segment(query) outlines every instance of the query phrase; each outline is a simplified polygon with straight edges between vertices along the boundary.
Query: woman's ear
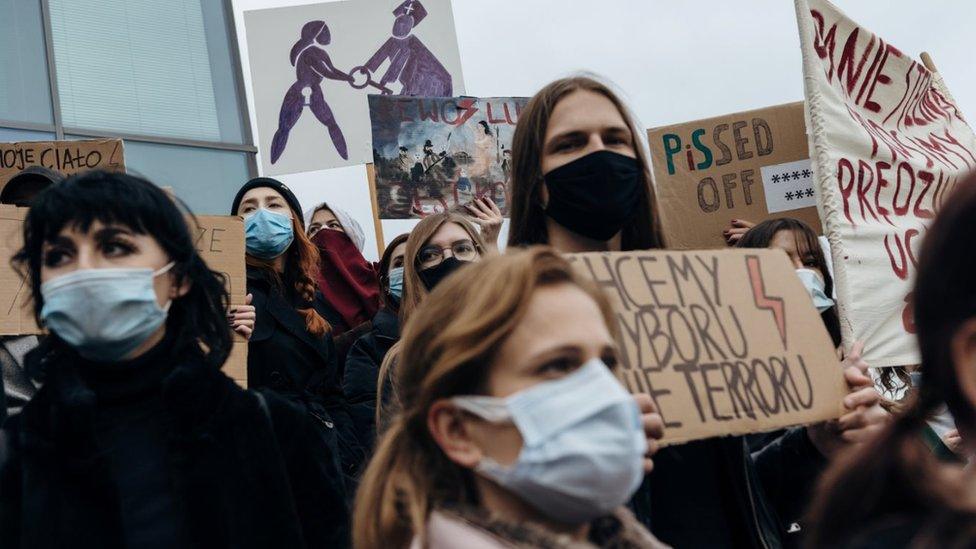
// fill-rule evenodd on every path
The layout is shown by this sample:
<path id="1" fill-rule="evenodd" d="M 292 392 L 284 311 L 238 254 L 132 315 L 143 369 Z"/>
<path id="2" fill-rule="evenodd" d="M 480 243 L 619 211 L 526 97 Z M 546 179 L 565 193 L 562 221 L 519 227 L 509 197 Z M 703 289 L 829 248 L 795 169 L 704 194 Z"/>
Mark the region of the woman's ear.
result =
<path id="1" fill-rule="evenodd" d="M 434 402 L 428 411 L 427 418 L 427 426 L 432 438 L 450 460 L 459 466 L 469 469 L 474 469 L 483 457 L 482 451 L 474 442 L 467 427 L 464 413 L 456 407 L 448 399 L 441 399 Z"/>
<path id="2" fill-rule="evenodd" d="M 185 276 L 181 277 L 175 274 L 170 273 L 171 280 L 170 295 L 170 299 L 175 299 L 183 297 L 189 292 L 192 287 L 192 282 L 189 277 Z"/>
<path id="3" fill-rule="evenodd" d="M 950 342 L 951 357 L 956 376 L 958 386 L 962 394 L 968 399 L 972 406 L 976 408 L 976 317 L 965 322 L 957 329 Z"/>

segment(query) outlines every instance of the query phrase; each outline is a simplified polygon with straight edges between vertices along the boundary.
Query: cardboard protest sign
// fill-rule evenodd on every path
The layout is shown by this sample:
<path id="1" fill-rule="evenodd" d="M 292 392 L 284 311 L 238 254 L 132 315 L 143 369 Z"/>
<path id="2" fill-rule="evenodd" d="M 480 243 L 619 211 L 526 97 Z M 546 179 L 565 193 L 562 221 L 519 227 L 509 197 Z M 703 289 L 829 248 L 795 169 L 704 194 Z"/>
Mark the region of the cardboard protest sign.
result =
<path id="1" fill-rule="evenodd" d="M 756 222 L 777 217 L 791 217 L 803 220 L 820 233 L 820 222 L 816 208 L 802 102 L 788 104 L 653 129 L 648 132 L 660 215 L 669 249 L 702 249 L 727 247 L 722 232 L 734 218 Z"/>
<path id="2" fill-rule="evenodd" d="M 616 373 L 632 393 L 647 393 L 652 397 L 666 424 L 664 444 L 676 444 L 709 437 L 767 431 L 786 426 L 816 422 L 840 417 L 847 388 L 832 343 L 808 294 L 782 251 L 765 249 L 680 252 L 661 251 L 575 254 L 567 257 L 579 271 L 594 279 L 607 293 L 618 321 L 621 362 Z"/>
<path id="3" fill-rule="evenodd" d="M 47 141 L 0 143 L 0 190 L 11 177 L 29 166 L 43 166 L 68 175 L 95 169 L 125 172 L 123 143 L 121 139 L 97 139 L 74 141 Z"/>
<path id="4" fill-rule="evenodd" d="M 23 240 L 23 223 L 28 209 L 5 205 L 0 205 L 0 335 L 24 335 L 41 333 L 35 322 L 29 283 L 20 276 L 10 264 L 11 259 L 22 246 Z"/>
<path id="5" fill-rule="evenodd" d="M 190 227 L 197 251 L 211 269 L 224 274 L 232 306 L 245 304 L 246 288 L 245 243 L 243 220 L 236 216 L 197 216 L 195 224 L 190 217 Z M 247 386 L 247 342 L 235 333 L 233 350 L 223 368 L 224 372 L 242 386 Z"/>
<path id="6" fill-rule="evenodd" d="M 431 214 L 458 209 L 478 198 L 489 197 L 506 215 L 509 201 L 507 194 L 511 176 L 511 144 L 518 116 L 529 98 L 431 98 L 370 95 L 369 104 L 373 146 L 373 154 L 379 218 L 390 219 L 421 218 Z"/>
<path id="7" fill-rule="evenodd" d="M 372 161 L 367 94 L 376 93 L 410 96 L 450 96 L 464 94 L 459 52 L 450 0 L 358 0 L 249 11 L 244 13 L 262 172 L 270 176 L 368 163 Z"/>
<path id="8" fill-rule="evenodd" d="M 926 229 L 962 173 L 976 168 L 976 137 L 943 84 L 940 76 L 849 19 L 831 3 L 821 0 L 796 0 L 796 7 L 800 33 L 814 175 L 826 234 L 831 245 L 843 339 L 847 346 L 858 340 L 865 342 L 864 360 L 876 367 L 917 364 L 919 360 L 912 318 L 910 294 L 919 243 L 923 240 Z"/>

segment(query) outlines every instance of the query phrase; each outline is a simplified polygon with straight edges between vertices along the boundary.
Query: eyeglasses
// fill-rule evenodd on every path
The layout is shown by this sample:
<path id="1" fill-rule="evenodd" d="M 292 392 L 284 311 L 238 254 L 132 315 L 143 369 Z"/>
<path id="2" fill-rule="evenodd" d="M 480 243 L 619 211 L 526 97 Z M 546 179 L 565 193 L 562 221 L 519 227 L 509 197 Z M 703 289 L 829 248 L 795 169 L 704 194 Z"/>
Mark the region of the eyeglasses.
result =
<path id="1" fill-rule="evenodd" d="M 460 240 L 453 243 L 447 248 L 442 248 L 432 245 L 426 246 L 420 250 L 417 258 L 417 262 L 422 269 L 432 268 L 440 264 L 445 260 L 445 251 L 451 251 L 453 257 L 460 261 L 473 261 L 479 254 L 477 246 L 470 240 Z"/>

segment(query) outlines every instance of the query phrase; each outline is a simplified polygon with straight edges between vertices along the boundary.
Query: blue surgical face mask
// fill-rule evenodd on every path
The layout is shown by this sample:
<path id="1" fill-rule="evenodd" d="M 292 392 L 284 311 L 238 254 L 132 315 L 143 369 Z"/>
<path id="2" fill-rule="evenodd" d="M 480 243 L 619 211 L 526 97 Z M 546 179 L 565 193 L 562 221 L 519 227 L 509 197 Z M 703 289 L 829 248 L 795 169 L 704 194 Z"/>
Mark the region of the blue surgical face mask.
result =
<path id="1" fill-rule="evenodd" d="M 557 380 L 540 383 L 504 399 L 480 396 L 464 396 L 451 399 L 457 407 L 493 423 L 513 422 L 523 438 L 523 446 L 516 462 L 506 467 L 485 456 L 477 465 L 476 472 L 510 491 L 553 520 L 568 524 L 580 524 L 608 514 L 627 501 L 640 484 L 643 477 L 643 459 L 647 446 L 636 401 L 628 394 L 602 361 L 595 359 L 586 363 L 577 371 Z"/>
<path id="2" fill-rule="evenodd" d="M 834 300 L 825 294 L 825 283 L 822 277 L 816 271 L 809 269 L 796 269 L 797 275 L 800 279 L 810 295 L 817 310 L 822 313 L 835 305 Z"/>
<path id="3" fill-rule="evenodd" d="M 245 226 L 246 248 L 247 254 L 257 258 L 267 260 L 275 258 L 283 254 L 290 246 L 294 238 L 292 220 L 288 216 L 261 208 L 245 219 Z"/>
<path id="4" fill-rule="evenodd" d="M 389 281 L 389 293 L 398 300 L 402 300 L 402 298 L 404 267 L 395 267 L 391 269 L 390 268 L 388 277 Z"/>
<path id="5" fill-rule="evenodd" d="M 175 263 L 171 262 L 160 270 L 124 268 L 92 269 L 79 270 L 56 278 L 40 285 L 44 304 L 40 315 L 45 325 L 86 359 L 102 362 L 113 362 L 121 360 L 142 344 L 165 322 L 170 302 L 164 307 L 159 306 L 154 288 L 154 279 L 170 270 Z"/>

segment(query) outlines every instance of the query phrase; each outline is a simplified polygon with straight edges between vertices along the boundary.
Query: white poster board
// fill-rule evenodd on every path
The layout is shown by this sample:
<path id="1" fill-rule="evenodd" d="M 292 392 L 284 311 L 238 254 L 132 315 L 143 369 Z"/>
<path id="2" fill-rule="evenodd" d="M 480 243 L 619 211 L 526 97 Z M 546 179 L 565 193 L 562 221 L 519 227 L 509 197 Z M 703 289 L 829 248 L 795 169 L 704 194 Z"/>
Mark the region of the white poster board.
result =
<path id="1" fill-rule="evenodd" d="M 253 95 L 257 122 L 257 138 L 263 175 L 273 176 L 368 163 L 372 157 L 367 95 L 373 93 L 437 96 L 461 95 L 465 92 L 450 0 L 345 0 L 292 7 L 249 11 L 244 14 Z"/>

